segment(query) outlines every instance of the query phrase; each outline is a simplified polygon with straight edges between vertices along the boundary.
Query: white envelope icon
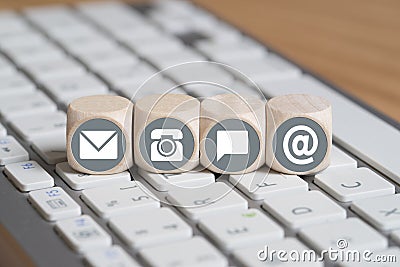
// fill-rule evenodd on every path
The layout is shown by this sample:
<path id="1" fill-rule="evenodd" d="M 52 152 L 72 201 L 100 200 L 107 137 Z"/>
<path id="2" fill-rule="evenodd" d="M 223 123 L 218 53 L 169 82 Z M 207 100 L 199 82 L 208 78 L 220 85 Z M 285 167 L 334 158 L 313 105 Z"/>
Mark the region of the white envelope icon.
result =
<path id="1" fill-rule="evenodd" d="M 118 136 L 117 132 L 112 130 L 108 131 L 97 130 L 95 131 L 80 131 L 80 138 L 79 151 L 80 159 L 118 159 Z"/>

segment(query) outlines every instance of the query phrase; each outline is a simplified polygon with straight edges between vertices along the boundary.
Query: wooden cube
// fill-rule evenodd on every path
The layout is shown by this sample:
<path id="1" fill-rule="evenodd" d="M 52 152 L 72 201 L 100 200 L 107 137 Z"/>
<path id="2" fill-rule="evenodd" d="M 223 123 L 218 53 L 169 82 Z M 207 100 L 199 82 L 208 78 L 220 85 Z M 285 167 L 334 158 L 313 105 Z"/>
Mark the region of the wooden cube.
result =
<path id="1" fill-rule="evenodd" d="M 268 101 L 266 108 L 267 119 L 266 146 L 266 164 L 276 171 L 289 174 L 308 175 L 318 172 L 326 168 L 330 162 L 330 152 L 332 145 L 332 111 L 330 103 L 323 98 L 316 96 L 301 94 L 277 96 Z"/>
<path id="2" fill-rule="evenodd" d="M 235 94 L 221 94 L 204 99 L 201 104 L 200 137 L 200 161 L 203 166 L 217 173 L 238 174 L 250 172 L 257 169 L 265 163 L 265 101 L 255 97 L 247 96 L 242 96 Z"/>
<path id="3" fill-rule="evenodd" d="M 197 99 L 187 95 L 181 94 L 159 94 L 157 95 L 150 95 L 137 100 L 134 110 L 134 138 L 135 142 L 134 151 L 134 159 L 138 167 L 150 172 L 161 173 L 178 173 L 191 170 L 199 165 L 199 121 L 200 103 Z"/>
<path id="4" fill-rule="evenodd" d="M 118 173 L 127 170 L 133 165 L 132 148 L 132 131 L 133 105 L 131 101 L 123 97 L 110 95 L 98 95 L 96 96 L 88 96 L 79 98 L 71 102 L 68 107 L 67 114 L 67 157 L 69 165 L 74 169 L 79 172 L 91 174 L 109 174 Z"/>

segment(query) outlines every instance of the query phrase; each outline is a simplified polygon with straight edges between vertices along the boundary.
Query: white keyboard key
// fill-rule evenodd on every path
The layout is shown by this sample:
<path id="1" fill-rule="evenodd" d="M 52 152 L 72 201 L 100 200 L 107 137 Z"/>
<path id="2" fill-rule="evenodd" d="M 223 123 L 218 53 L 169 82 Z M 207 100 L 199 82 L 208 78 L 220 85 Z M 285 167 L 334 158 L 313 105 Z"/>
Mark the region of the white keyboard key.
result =
<path id="1" fill-rule="evenodd" d="M 68 108 L 68 106 L 70 103 L 76 99 L 82 97 L 80 96 L 71 96 L 73 97 L 69 97 L 64 99 L 60 99 L 59 102 L 62 105 L 66 108 Z M 101 95 L 116 95 L 116 93 L 112 91 L 106 91 L 108 92 Z M 92 94 L 85 94 L 88 95 L 94 95 Z"/>
<path id="2" fill-rule="evenodd" d="M 325 222 L 341 220 L 346 218 L 346 211 L 333 201 L 320 192 L 318 191 L 310 191 L 306 192 L 300 192 L 288 195 L 284 194 L 278 194 L 267 196 L 265 198 L 262 207 L 288 227 L 295 229 L 301 228 L 310 225 L 317 225 Z"/>
<path id="3" fill-rule="evenodd" d="M 303 262 L 299 261 L 293 261 L 288 254 L 292 251 L 294 251 L 300 255 L 305 252 L 310 250 L 306 246 L 296 239 L 291 237 L 289 237 L 282 240 L 273 241 L 260 245 L 249 246 L 249 247 L 236 250 L 233 253 L 233 257 L 238 261 L 245 266 L 257 267 L 274 266 L 281 267 L 290 266 L 317 267 L 322 267 L 324 266 L 323 262 L 315 262 L 307 261 Z M 268 258 L 264 261 L 258 260 L 258 254 L 260 250 L 265 250 L 265 245 L 268 245 L 268 252 L 277 251 L 275 252 L 282 251 L 288 252 L 286 256 L 281 255 L 282 258 L 287 259 L 287 261 L 281 261 L 278 257 L 277 253 L 273 254 L 273 258 Z M 263 253 L 261 256 L 265 257 Z"/>
<path id="4" fill-rule="evenodd" d="M 196 61 L 204 61 L 206 60 L 203 56 L 192 50 L 186 49 L 182 49 L 176 52 L 162 53 L 156 53 L 151 55 L 147 55 L 147 58 L 157 67 L 162 70 L 166 68 L 171 67 L 175 65 L 180 64 Z"/>
<path id="5" fill-rule="evenodd" d="M 132 9 L 126 7 L 123 3 L 113 2 L 97 2 L 86 4 L 80 4 L 78 8 L 83 13 L 98 24 L 113 33 L 118 30 L 124 30 L 135 27 L 145 23 L 144 19 L 140 13 Z M 105 16 L 109 19 L 104 20 Z M 90 4 L 90 8 L 86 7 Z M 147 20 L 145 25 L 148 25 Z"/>
<path id="6" fill-rule="evenodd" d="M 116 43 L 111 39 L 106 37 L 101 34 L 95 33 L 91 34 L 63 40 L 61 44 L 66 50 L 75 55 L 81 55 L 86 52 L 95 51 L 100 51 L 109 50 L 113 49 L 117 47 Z"/>
<path id="7" fill-rule="evenodd" d="M 177 84 L 183 84 L 186 91 L 192 94 L 199 96 L 203 96 L 210 95 L 210 92 L 203 92 L 206 91 L 212 91 L 216 94 L 229 93 L 229 91 L 217 85 L 220 85 L 228 87 L 233 84 L 234 79 L 232 75 L 228 72 L 221 68 L 219 65 L 207 62 L 196 62 L 194 63 L 190 63 L 174 67 L 163 72 L 163 74 L 173 79 L 179 83 Z M 191 83 L 193 84 L 184 85 L 187 83 Z M 211 83 L 213 84 L 206 84 Z"/>
<path id="8" fill-rule="evenodd" d="M 339 266 L 348 267 L 396 267 L 399 265 L 398 260 L 400 257 L 400 249 L 397 247 L 390 247 L 390 248 L 383 250 L 377 251 L 369 256 L 369 253 L 366 253 L 365 258 L 362 256 L 360 257 L 360 261 L 345 261 Z"/>
<path id="9" fill-rule="evenodd" d="M 146 181 L 159 191 L 167 191 L 174 187 L 191 188 L 196 188 L 206 186 L 215 182 L 215 177 L 212 173 L 207 170 L 195 170 L 183 173 L 171 174 L 161 174 L 148 172 L 142 169 L 139 169 L 138 172 Z"/>
<path id="10" fill-rule="evenodd" d="M 14 137 L 10 136 L 6 136 L 4 137 L 0 137 L 0 166 L 12 163 L 18 162 L 25 161 L 29 160 L 29 156 L 27 151 L 23 148 L 21 144 L 18 143 Z"/>
<path id="11" fill-rule="evenodd" d="M 327 170 L 315 176 L 314 182 L 329 194 L 339 201 L 346 202 L 362 199 L 392 194 L 395 192 L 395 187 L 390 183 L 368 168 L 335 168 L 337 169 Z"/>
<path id="12" fill-rule="evenodd" d="M 212 27 L 206 29 L 204 28 L 198 29 L 208 37 L 208 39 L 214 42 L 219 43 L 229 43 L 236 42 L 240 41 L 243 37 L 243 35 L 236 29 L 231 26 L 224 23 L 220 23 Z"/>
<path id="13" fill-rule="evenodd" d="M 175 37 L 163 34 L 164 35 L 159 35 L 153 38 L 148 38 L 138 39 L 138 38 L 126 40 L 126 44 L 133 49 L 140 55 L 144 57 L 155 54 L 160 53 L 174 52 L 175 53 L 181 50 L 185 49 L 185 48 L 181 41 Z"/>
<path id="14" fill-rule="evenodd" d="M 72 23 L 74 24 L 67 26 L 69 27 L 51 27 L 47 29 L 46 30 L 47 34 L 60 43 L 63 43 L 64 40 L 67 40 L 76 38 L 80 36 L 92 35 L 97 33 L 100 31 L 87 23 Z"/>
<path id="15" fill-rule="evenodd" d="M 1 11 L 0 20 L 0 37 L 21 32 L 27 31 L 29 28 L 28 24 L 14 13 L 10 11 Z"/>
<path id="16" fill-rule="evenodd" d="M 21 136 L 26 140 L 31 140 L 36 138 L 40 138 L 46 136 L 58 135 L 63 134 L 66 130 L 66 114 L 61 111 L 54 112 L 56 113 L 45 114 L 26 116 L 14 118 L 10 125 L 17 131 L 17 133 Z"/>
<path id="17" fill-rule="evenodd" d="M 153 12 L 149 14 L 151 14 L 152 19 L 158 24 L 167 32 L 174 34 L 184 34 L 188 32 L 194 31 L 198 29 L 206 29 L 211 28 L 217 25 L 218 21 L 212 15 L 205 13 L 198 12 L 194 13 L 192 10 L 192 15 L 184 14 L 177 14 L 173 12 Z"/>
<path id="18" fill-rule="evenodd" d="M 108 20 L 108 23 L 99 17 L 94 20 L 103 28 L 108 31 L 108 33 L 118 40 L 122 41 L 130 38 L 136 35 L 132 34 L 130 37 L 129 33 L 136 33 L 138 38 L 142 38 L 144 34 L 145 36 L 149 36 L 155 32 L 161 32 L 161 30 L 148 23 L 149 22 L 142 19 L 142 18 L 138 19 L 131 16 L 126 16 L 120 17 L 116 14 L 111 14 L 112 19 Z"/>
<path id="19" fill-rule="evenodd" d="M 110 219 L 110 226 L 112 230 L 116 232 L 127 245 L 133 249 L 140 249 L 153 246 L 172 243 L 180 240 L 189 239 L 192 235 L 192 228 L 187 224 L 169 208 L 161 208 L 149 211 L 145 211 L 138 214 L 134 214 L 122 216 L 118 216 Z"/>
<path id="20" fill-rule="evenodd" d="M 97 71 L 106 81 L 116 88 L 120 88 L 127 85 L 142 83 L 153 75 L 157 73 L 157 71 L 149 65 L 143 62 L 136 64 L 123 67 L 113 68 L 101 70 Z"/>
<path id="21" fill-rule="evenodd" d="M 189 240 L 181 241 L 152 248 L 148 248 L 144 249 L 139 252 L 140 255 L 148 265 L 156 267 L 185 266 L 198 267 L 202 266 L 223 267 L 229 266 L 226 258 L 206 240 L 204 238 L 196 236 Z M 157 257 L 153 256 L 157 254 Z"/>
<path id="22" fill-rule="evenodd" d="M 7 131 L 3 124 L 0 123 L 0 137 L 5 137 L 7 135 Z"/>
<path id="23" fill-rule="evenodd" d="M 76 8 L 82 13 L 91 18 L 104 18 L 105 15 L 116 14 L 123 17 L 128 17 L 126 16 L 132 17 L 141 16 L 132 10 L 127 8 L 125 4 L 121 2 L 111 1 L 96 1 L 94 2 L 84 2 L 77 4 Z"/>
<path id="24" fill-rule="evenodd" d="M 1 55 L 0 56 L 0 77 L 11 75 L 15 73 L 16 71 L 15 67 L 6 59 Z M 0 82 L 0 84 L 0 89 L 2 86 Z"/>
<path id="25" fill-rule="evenodd" d="M 385 231 L 392 230 L 400 227 L 400 194 L 394 194 L 396 195 L 391 195 L 354 201 L 351 207 L 352 210 L 371 224 L 380 230 Z"/>
<path id="26" fill-rule="evenodd" d="M 183 214 L 192 220 L 198 221 L 197 220 L 206 216 L 214 214 L 221 214 L 224 212 L 234 211 L 238 210 L 241 211 L 247 209 L 248 205 L 247 201 L 236 192 L 232 188 L 225 184 L 220 182 L 217 182 L 200 188 L 186 189 L 188 188 L 180 188 L 176 187 L 169 191 L 167 196 L 167 200 L 181 210 Z"/>
<path id="27" fill-rule="evenodd" d="M 316 225 L 302 229 L 299 233 L 300 238 L 302 239 L 314 249 L 320 252 L 325 249 L 338 249 L 338 240 L 346 240 L 342 243 L 347 243 L 347 249 L 360 251 L 367 250 L 373 251 L 385 249 L 387 247 L 388 243 L 387 239 L 371 227 L 357 218 L 348 218 L 348 219 Z"/>
<path id="28" fill-rule="evenodd" d="M 31 8 L 24 11 L 27 17 L 45 31 L 47 32 L 54 28 L 65 29 L 73 27 L 77 24 L 83 23 L 83 20 L 76 15 L 69 7 L 65 6 L 53 6 L 49 7 L 45 7 Z"/>
<path id="29" fill-rule="evenodd" d="M 157 75 L 148 80 L 144 80 L 140 82 L 137 82 L 133 84 L 128 84 L 115 88 L 122 94 L 130 99 L 134 102 L 139 99 L 145 96 L 152 94 L 163 94 L 167 93 L 182 94 L 188 94 L 180 87 L 174 88 L 177 86 L 171 80 Z"/>
<path id="30" fill-rule="evenodd" d="M 66 153 L 66 133 L 61 133 L 63 134 L 58 134 L 47 137 L 43 137 L 35 138 L 31 140 L 32 144 L 32 149 L 48 164 L 55 164 L 61 162 L 66 161 L 67 158 Z"/>
<path id="31" fill-rule="evenodd" d="M 121 67 L 133 65 L 138 63 L 139 59 L 132 53 L 122 48 L 109 50 L 99 51 L 89 51 L 79 56 L 80 60 L 82 61 L 92 69 L 97 70 L 105 69 L 115 67 Z"/>
<path id="32" fill-rule="evenodd" d="M 36 45 L 42 45 L 48 43 L 48 40 L 41 34 L 37 32 L 33 31 L 28 31 L 20 33 L 19 33 L 7 36 L 0 38 L 0 47 L 5 50 L 7 50 L 16 47 L 20 47 Z"/>
<path id="33" fill-rule="evenodd" d="M 189 16 L 196 16 L 200 14 L 200 10 L 198 9 L 193 5 L 187 2 L 181 1 L 155 1 L 155 5 L 154 6 L 155 10 L 151 10 L 150 15 L 152 16 L 155 14 L 152 12 L 156 12 L 155 16 L 156 15 L 163 14 L 168 14 L 180 16 L 184 15 Z"/>
<path id="34" fill-rule="evenodd" d="M 105 248 L 101 248 L 94 250 L 89 251 L 85 253 L 85 259 L 89 265 L 89 266 L 94 267 L 109 267 L 113 266 L 126 267 L 141 267 L 138 263 L 118 245 L 116 245 L 109 247 Z"/>
<path id="35" fill-rule="evenodd" d="M 34 78 L 40 82 L 47 81 L 53 79 L 76 76 L 84 74 L 86 71 L 83 66 L 79 64 L 75 61 L 69 58 L 63 58 L 65 59 L 54 60 L 43 62 L 34 62 L 30 63 L 25 66 L 26 71 L 30 73 Z"/>
<path id="36" fill-rule="evenodd" d="M 283 238 L 284 234 L 283 230 L 279 225 L 256 209 L 248 209 L 250 210 L 242 211 L 229 212 L 219 215 L 209 216 L 199 220 L 199 228 L 211 238 L 225 251 L 229 251 L 240 248 L 247 247 L 250 245 L 259 244 L 264 245 L 266 241 L 268 241 Z"/>
<path id="37" fill-rule="evenodd" d="M 79 216 L 81 213 L 81 208 L 62 188 L 58 187 L 53 187 L 51 188 L 32 191 L 28 195 L 30 201 L 44 218 L 50 221 L 54 221 Z"/>
<path id="38" fill-rule="evenodd" d="M 218 62 L 223 62 L 228 60 L 239 59 L 255 59 L 264 57 L 267 53 L 266 49 L 262 46 L 251 40 L 247 39 L 243 39 L 238 42 L 225 43 L 221 43 L 209 41 L 203 41 L 196 44 L 196 47 L 202 52 L 214 60 Z"/>
<path id="39" fill-rule="evenodd" d="M 73 18 L 74 16 L 73 10 L 68 6 L 66 5 L 60 5 L 57 4 L 53 5 L 43 6 L 33 7 L 27 8 L 23 10 L 24 14 L 29 18 L 35 19 L 34 18 L 40 19 L 44 21 L 47 19 L 56 19 L 62 17 L 62 18 L 66 17 Z"/>
<path id="40" fill-rule="evenodd" d="M 54 179 L 35 161 L 24 161 L 22 162 L 14 163 L 6 165 L 4 170 L 7 176 L 9 177 L 19 190 L 24 191 L 28 191 L 46 188 L 54 186 Z"/>
<path id="41" fill-rule="evenodd" d="M 238 175 L 229 175 L 229 182 L 236 186 L 245 194 L 250 198 L 254 200 L 263 200 L 267 196 L 273 194 L 289 194 L 299 192 L 306 192 L 308 189 L 308 184 L 304 180 L 299 177 L 295 175 L 287 175 L 275 172 L 266 167 L 262 167 L 254 172 Z"/>
<path id="42" fill-rule="evenodd" d="M 27 115 L 39 114 L 44 113 L 50 113 L 56 111 L 57 107 L 52 100 L 40 91 L 35 91 L 32 93 L 28 93 L 19 95 L 10 95 L 6 97 L 0 98 L 0 112 L 3 117 L 7 120 Z"/>
<path id="43" fill-rule="evenodd" d="M 348 167 L 357 168 L 357 161 L 353 158 L 348 155 L 337 147 L 336 146 L 332 146 L 331 153 L 331 158 L 330 163 L 327 170 L 330 170 L 334 168 L 341 167 Z"/>
<path id="44" fill-rule="evenodd" d="M 250 59 L 243 59 L 227 60 L 223 62 L 241 72 L 254 82 L 259 83 L 265 81 L 286 79 L 295 77 L 299 76 L 301 72 L 298 68 L 286 61 L 276 55 L 270 54 L 262 58 Z"/>
<path id="45" fill-rule="evenodd" d="M 0 96 L 5 96 L 17 94 L 21 94 L 30 93 L 34 92 L 36 86 L 27 78 L 22 74 L 17 72 L 11 75 L 2 77 L 0 80 Z"/>
<path id="46" fill-rule="evenodd" d="M 80 252 L 104 248 L 110 246 L 112 242 L 111 237 L 108 233 L 99 226 L 90 216 L 86 215 L 82 215 L 82 216 L 74 218 L 63 220 L 56 222 L 55 229 L 73 250 Z"/>
<path id="47" fill-rule="evenodd" d="M 41 44 L 28 46 L 22 46 L 12 47 L 6 50 L 6 53 L 16 62 L 20 65 L 23 66 L 28 63 L 42 61 L 47 61 L 61 59 L 65 58 L 65 53 L 58 47 L 51 43 L 45 43 Z"/>
<path id="48" fill-rule="evenodd" d="M 81 197 L 85 203 L 91 207 L 98 215 L 104 218 L 109 218 L 116 215 L 126 215 L 132 212 L 142 211 L 148 209 L 154 209 L 159 207 L 160 205 L 159 201 L 139 182 L 130 181 L 122 183 L 114 184 L 106 187 L 102 187 L 83 190 Z"/>
<path id="49" fill-rule="evenodd" d="M 382 172 L 398 183 L 400 184 L 400 165 L 398 159 L 398 151 L 400 151 L 400 142 L 393 142 L 390 140 L 400 140 L 400 131 L 355 103 L 310 76 L 303 76 L 300 78 L 271 82 L 264 82 L 260 85 L 268 96 L 274 96 L 288 94 L 310 94 L 326 98 L 332 104 L 333 120 L 333 132 L 334 140 L 346 149 Z M 376 139 L 378 135 L 383 142 L 376 142 L 370 141 Z"/>
<path id="50" fill-rule="evenodd" d="M 129 25 L 120 25 L 121 23 L 117 23 L 116 25 L 106 26 L 111 31 L 110 33 L 118 40 L 124 43 L 129 43 L 129 47 L 136 47 L 140 46 L 140 42 L 144 40 L 153 39 L 153 40 L 159 36 L 166 35 L 159 29 L 155 25 L 145 24 L 140 24 L 135 27 Z M 123 20 L 122 24 L 126 24 Z"/>
<path id="51" fill-rule="evenodd" d="M 44 86 L 49 93 L 58 101 L 60 101 L 74 97 L 79 97 L 89 95 L 104 94 L 108 92 L 107 86 L 96 77 L 94 75 L 86 74 L 85 75 L 74 77 L 73 79 L 69 78 L 54 79 L 46 82 L 44 82 Z"/>
<path id="52" fill-rule="evenodd" d="M 229 92 L 236 94 L 238 94 L 242 96 L 256 97 L 262 100 L 266 101 L 266 97 L 263 95 L 262 91 L 257 88 L 253 85 L 249 85 L 241 81 L 237 80 L 235 80 L 232 85 L 231 84 L 228 88 L 232 91 Z"/>
<path id="53" fill-rule="evenodd" d="M 130 181 L 131 179 L 130 173 L 127 171 L 119 173 L 107 175 L 93 175 L 81 173 L 77 172 L 71 168 L 67 162 L 57 163 L 55 171 L 71 188 L 75 190 L 79 190 L 104 186 L 126 181 Z"/>

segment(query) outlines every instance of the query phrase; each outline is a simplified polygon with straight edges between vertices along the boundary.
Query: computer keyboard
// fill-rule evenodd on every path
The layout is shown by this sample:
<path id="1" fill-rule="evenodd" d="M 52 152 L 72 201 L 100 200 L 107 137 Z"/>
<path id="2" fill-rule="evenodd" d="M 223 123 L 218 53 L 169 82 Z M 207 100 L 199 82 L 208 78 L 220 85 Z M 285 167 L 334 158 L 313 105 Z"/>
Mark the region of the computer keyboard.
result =
<path id="1" fill-rule="evenodd" d="M 269 266 L 257 258 L 257 253 L 267 245 L 271 248 L 300 251 L 310 249 L 320 252 L 344 238 L 351 249 L 365 249 L 395 256 L 400 260 L 400 199 L 397 194 L 400 182 L 400 167 L 398 153 L 400 149 L 400 131 L 342 94 L 210 13 L 188 2 L 178 1 L 155 1 L 144 4 L 125 4 L 117 2 L 101 2 L 31 8 L 18 12 L 0 11 L 0 164 L 3 171 L 0 175 L 0 221 L 12 234 L 38 266 L 158 266 Z M 218 61 L 239 70 L 255 83 L 250 83 L 220 63 L 201 70 L 196 76 L 219 82 L 241 93 L 270 97 L 290 93 L 308 93 L 325 97 L 332 103 L 334 143 L 330 167 L 315 176 L 302 177 L 271 172 L 265 181 L 268 169 L 264 167 L 251 174 L 219 176 L 209 171 L 200 169 L 180 174 L 157 174 L 135 169 L 113 175 L 90 175 L 74 172 L 66 162 L 66 108 L 72 100 L 82 96 L 98 94 L 118 94 L 135 100 L 147 94 L 162 93 L 179 84 L 190 82 L 194 70 L 183 68 L 145 83 L 148 78 L 161 70 L 186 61 Z M 187 85 L 176 88 L 175 93 L 188 94 L 201 98 L 227 92 L 221 87 Z M 337 262 L 305 262 L 303 266 L 331 266 Z M 339 266 L 353 266 L 353 262 L 341 262 Z"/>

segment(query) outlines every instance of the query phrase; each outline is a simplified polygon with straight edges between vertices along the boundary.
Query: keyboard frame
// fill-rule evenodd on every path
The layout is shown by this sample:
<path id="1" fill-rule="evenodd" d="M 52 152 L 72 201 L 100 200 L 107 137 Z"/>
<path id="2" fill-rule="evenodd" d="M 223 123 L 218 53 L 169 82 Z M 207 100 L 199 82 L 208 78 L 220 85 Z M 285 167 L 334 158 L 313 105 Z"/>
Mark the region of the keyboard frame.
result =
<path id="1" fill-rule="evenodd" d="M 0 167 L 0 223 L 7 229 L 37 266 L 85 266 L 81 255 L 70 249 L 54 230 L 54 223 L 44 220 L 27 200 L 27 193 L 20 192 L 3 173 L 4 167 Z M 55 165 L 49 165 L 32 150 L 29 143 L 23 140 L 8 124 L 4 123 L 9 135 L 13 135 L 29 153 L 30 159 L 36 161 L 53 176 L 56 185 L 61 187 L 82 207 L 82 213 L 89 215 L 111 235 L 113 244 L 117 244 L 124 248 L 127 252 L 141 263 L 144 262 L 137 258 L 136 251 L 130 250 L 109 228 L 106 221 L 97 216 L 80 198 L 80 191 L 76 191 L 70 188 L 55 172 Z M 209 10 L 193 3 L 198 8 L 204 10 L 218 19 L 238 30 L 245 36 L 250 38 L 266 48 L 299 68 L 303 73 L 311 76 L 345 97 L 391 125 L 400 131 L 400 123 L 390 118 L 326 80 L 286 57 L 266 44 L 219 17 Z M 396 187 L 396 193 L 400 192 L 400 186 L 396 184 L 389 178 L 351 153 L 335 142 L 335 137 L 332 142 L 342 150 L 357 160 L 358 167 L 367 167 L 378 173 Z M 338 202 L 312 182 L 312 177 L 303 177 L 308 184 L 310 190 L 318 190 L 346 209 L 348 217 L 358 217 L 349 208 L 349 204 Z M 260 207 L 262 202 L 251 200 L 236 188 L 234 190 L 247 200 L 250 208 L 257 208 L 267 215 L 280 225 L 273 217 Z M 134 178 L 144 183 L 157 197 L 164 198 L 166 193 L 156 191 L 153 187 L 137 174 L 135 168 L 130 171 Z M 212 243 L 211 239 L 201 232 L 196 225 L 188 219 L 174 207 L 172 207 L 182 219 L 192 226 L 194 234 L 203 236 Z M 217 180 L 232 186 L 227 179 L 227 175 L 222 175 Z M 286 236 L 297 236 L 294 232 L 284 227 Z M 241 265 L 225 254 L 229 258 L 229 265 Z M 126 4 L 127 8 L 139 6 L 141 4 Z M 65 107 L 58 104 L 58 108 L 65 111 Z M 33 27 L 43 34 L 43 31 L 34 25 Z M 395 245 L 390 241 L 389 246 Z M 167 206 L 163 202 L 160 206 Z M 111 39 L 110 34 L 106 33 Z"/>

